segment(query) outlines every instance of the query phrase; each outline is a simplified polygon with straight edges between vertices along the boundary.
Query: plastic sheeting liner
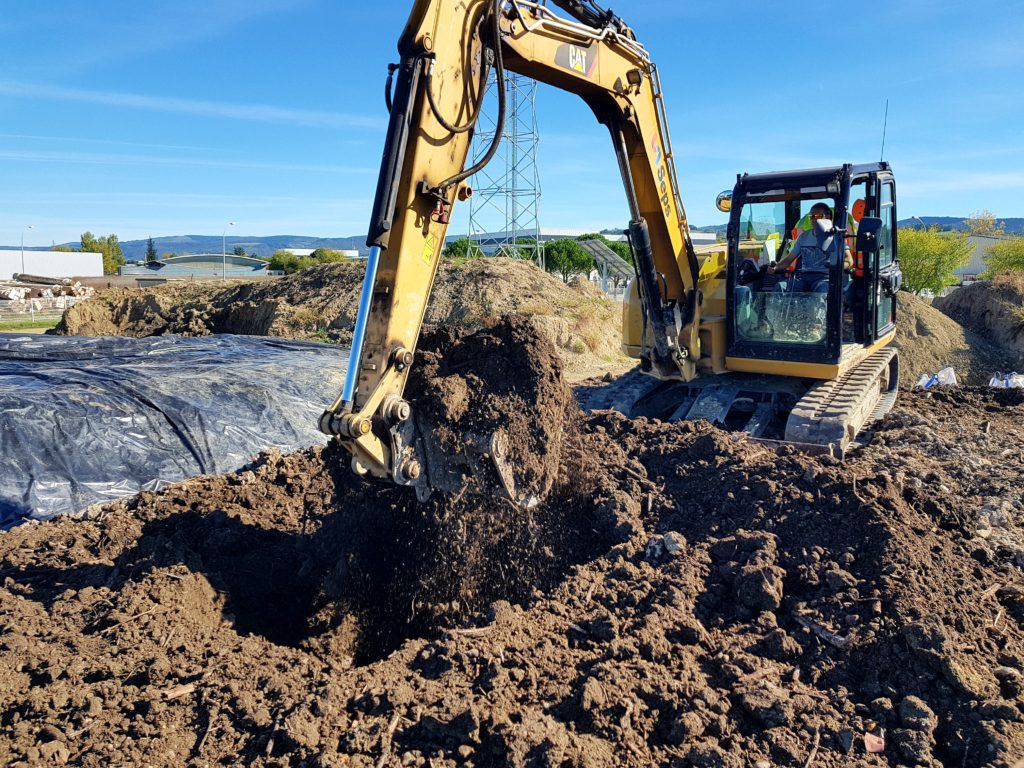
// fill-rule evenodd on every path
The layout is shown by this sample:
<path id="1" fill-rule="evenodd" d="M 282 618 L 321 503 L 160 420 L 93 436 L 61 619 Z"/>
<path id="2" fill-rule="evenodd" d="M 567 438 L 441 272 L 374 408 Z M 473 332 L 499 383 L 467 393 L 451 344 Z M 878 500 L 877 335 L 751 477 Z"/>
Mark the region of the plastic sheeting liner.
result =
<path id="1" fill-rule="evenodd" d="M 227 473 L 243 466 L 264 449 L 291 451 L 327 442 L 316 423 L 324 408 L 339 393 L 348 359 L 344 347 L 263 337 L 222 335 L 195 338 L 164 336 L 138 339 L 119 337 L 59 337 L 0 334 L 0 530 L 28 517 L 42 519 L 198 475 Z"/>

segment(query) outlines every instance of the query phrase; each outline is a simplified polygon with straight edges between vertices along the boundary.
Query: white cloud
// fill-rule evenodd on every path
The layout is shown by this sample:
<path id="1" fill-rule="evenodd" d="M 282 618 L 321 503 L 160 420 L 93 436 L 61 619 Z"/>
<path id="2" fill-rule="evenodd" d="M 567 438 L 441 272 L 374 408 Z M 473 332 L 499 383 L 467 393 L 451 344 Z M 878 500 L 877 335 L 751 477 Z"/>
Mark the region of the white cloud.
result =
<path id="1" fill-rule="evenodd" d="M 365 128 L 379 130 L 386 126 L 386 121 L 379 117 L 344 113 L 286 108 L 257 104 L 234 104 L 169 97 L 61 87 L 21 82 L 0 81 L 0 95 L 31 99 L 54 101 L 81 102 L 130 109 L 138 109 L 248 121 L 332 128 Z"/>
<path id="2" fill-rule="evenodd" d="M 111 154 L 30 150 L 0 150 L 0 160 L 24 162 L 91 165 L 166 166 L 193 166 L 320 173 L 353 174 L 363 175 L 377 173 L 377 168 L 363 167 L 260 161 L 236 161 L 207 158 L 195 158 L 148 156 L 123 154 Z"/>
<path id="3" fill-rule="evenodd" d="M 45 28 L 50 39 L 61 41 L 62 56 L 54 57 L 51 49 L 43 47 L 35 65 L 43 71 L 64 72 L 87 70 L 97 66 L 190 46 L 196 43 L 226 37 L 251 21 L 265 16 L 284 13 L 309 4 L 309 0 L 178 0 L 173 3 L 108 3 L 95 0 L 86 3 L 30 4 L 11 25 L 12 34 L 28 35 Z M 97 44 L 99 38 L 117 40 L 117 45 Z"/>
<path id="4" fill-rule="evenodd" d="M 211 150 L 211 148 L 193 145 L 183 145 L 152 143 L 117 141 L 119 140 L 85 138 L 77 137 L 41 135 L 13 134 L 6 134 L 0 133 L 0 139 L 64 143 L 95 144 L 113 146 L 122 146 L 155 149 L 180 150 Z"/>

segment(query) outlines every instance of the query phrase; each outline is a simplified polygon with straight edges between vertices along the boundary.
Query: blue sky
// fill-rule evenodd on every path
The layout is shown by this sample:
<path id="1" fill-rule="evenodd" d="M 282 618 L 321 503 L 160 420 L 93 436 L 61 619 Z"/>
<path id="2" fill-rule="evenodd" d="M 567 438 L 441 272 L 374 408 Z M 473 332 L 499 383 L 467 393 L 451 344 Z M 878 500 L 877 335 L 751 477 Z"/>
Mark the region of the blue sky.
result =
<path id="1" fill-rule="evenodd" d="M 47 3 L 6 0 L 0 20 L 0 243 L 35 245 L 75 241 L 84 230 L 130 239 L 179 234 L 220 234 L 231 220 L 230 234 L 344 236 L 366 233 L 386 119 L 381 89 L 412 0 L 182 0 L 142 3 L 123 0 L 52 0 Z M 666 0 L 623 2 L 612 7 L 631 24 L 661 70 L 684 202 L 692 224 L 720 223 L 713 198 L 734 183 L 735 174 L 878 159 L 886 98 L 889 112 L 885 154 L 897 173 L 900 215 L 963 215 L 986 207 L 1003 218 L 1024 214 L 1024 2 L 913 0 L 842 5 Z M 606 134 L 576 97 L 543 87 L 538 92 L 542 226 L 592 229 L 625 225 L 627 212 Z M 452 234 L 466 228 L 465 208 L 453 218 Z"/>

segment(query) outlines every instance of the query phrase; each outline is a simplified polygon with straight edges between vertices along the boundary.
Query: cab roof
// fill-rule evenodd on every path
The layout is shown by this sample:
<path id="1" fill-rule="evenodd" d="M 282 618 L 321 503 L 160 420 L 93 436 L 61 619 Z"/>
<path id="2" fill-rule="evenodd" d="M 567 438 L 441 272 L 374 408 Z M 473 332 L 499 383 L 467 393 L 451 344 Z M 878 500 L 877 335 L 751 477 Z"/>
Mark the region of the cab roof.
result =
<path id="1" fill-rule="evenodd" d="M 747 192 L 762 192 L 779 188 L 813 186 L 823 186 L 832 181 L 841 181 L 845 174 L 854 177 L 870 173 L 891 172 L 890 165 L 885 161 L 871 163 L 857 164 L 847 164 L 839 166 L 752 174 L 746 173 L 737 175 L 737 187 Z"/>

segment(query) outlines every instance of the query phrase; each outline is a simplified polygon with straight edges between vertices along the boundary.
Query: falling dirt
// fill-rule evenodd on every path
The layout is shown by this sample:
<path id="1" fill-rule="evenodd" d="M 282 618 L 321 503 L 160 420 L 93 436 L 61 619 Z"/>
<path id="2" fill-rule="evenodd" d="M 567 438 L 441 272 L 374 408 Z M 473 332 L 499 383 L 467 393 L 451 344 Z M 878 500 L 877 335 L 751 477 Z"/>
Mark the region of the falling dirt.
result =
<path id="1" fill-rule="evenodd" d="M 165 334 L 202 335 L 221 333 L 267 335 L 350 344 L 364 270 L 364 261 L 317 266 L 279 279 L 250 282 L 177 282 L 143 290 L 119 288 L 99 292 L 93 299 L 76 304 L 66 312 L 55 333 L 70 335 L 124 335 L 136 337 Z M 633 365 L 620 351 L 621 305 L 585 281 L 568 285 L 526 261 L 501 258 L 461 261 L 442 260 L 424 321 L 429 325 L 449 325 L 475 331 L 510 313 L 530 317 L 559 350 L 568 379 L 577 380 L 609 370 L 624 371 Z"/>
<path id="2" fill-rule="evenodd" d="M 968 388 L 909 393 L 845 463 L 750 444 L 703 423 L 664 424 L 564 409 L 556 478 L 544 503 L 527 511 L 498 498 L 436 495 L 421 505 L 409 490 L 357 480 L 336 446 L 286 456 L 266 454 L 238 474 L 197 479 L 56 521 L 21 526 L 0 536 L 0 757 L 5 765 L 510 766 L 1012 766 L 1024 753 L 1024 499 L 1022 489 L 1024 395 Z M 506 381 L 490 406 L 510 414 L 532 382 L 551 382 L 550 341 L 530 339 L 515 322 L 449 345 L 473 351 L 512 337 L 526 351 L 502 369 Z M 476 398 L 468 372 L 426 347 L 422 359 L 429 383 L 455 374 Z M 456 383 L 432 404 L 451 409 Z M 432 395 L 409 387 L 418 408 Z"/>
<path id="3" fill-rule="evenodd" d="M 417 429 L 427 437 L 422 448 L 427 452 L 427 474 L 431 487 L 460 493 L 466 485 L 463 476 L 471 478 L 477 491 L 503 493 L 518 504 L 531 504 L 545 496 L 558 477 L 566 413 L 573 396 L 562 375 L 561 362 L 551 341 L 526 318 L 509 316 L 474 334 L 446 327 L 427 335 L 419 344 L 418 363 L 412 370 L 405 396 L 415 404 Z M 504 476 L 500 474 L 492 457 L 515 459 L 501 463 L 508 468 Z M 500 450 L 495 452 L 494 437 L 500 438 Z"/>
<path id="4" fill-rule="evenodd" d="M 1005 372 L 1012 370 L 1024 372 L 1024 274 L 997 275 L 990 281 L 982 281 L 958 288 L 946 296 L 935 299 L 934 306 L 964 327 L 1002 347 L 1010 353 L 1010 365 L 998 370 Z"/>

